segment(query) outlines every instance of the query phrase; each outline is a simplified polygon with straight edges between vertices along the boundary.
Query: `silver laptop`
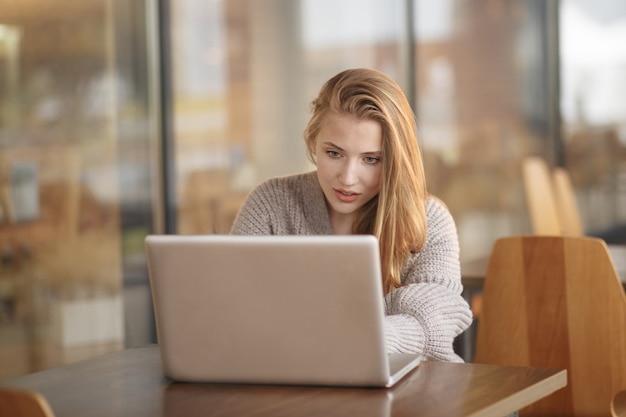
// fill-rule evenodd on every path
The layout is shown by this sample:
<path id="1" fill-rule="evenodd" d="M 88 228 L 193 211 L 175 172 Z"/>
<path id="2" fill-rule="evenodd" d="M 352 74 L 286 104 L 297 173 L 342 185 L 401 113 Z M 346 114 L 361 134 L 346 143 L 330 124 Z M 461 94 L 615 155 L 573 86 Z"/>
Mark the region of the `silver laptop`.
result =
<path id="1" fill-rule="evenodd" d="M 383 329 L 384 307 L 377 239 L 373 236 L 246 236 L 224 235 L 150 235 L 144 239 L 164 375 L 173 381 L 268 384 L 390 387 L 420 363 L 420 355 L 387 355 Z"/>

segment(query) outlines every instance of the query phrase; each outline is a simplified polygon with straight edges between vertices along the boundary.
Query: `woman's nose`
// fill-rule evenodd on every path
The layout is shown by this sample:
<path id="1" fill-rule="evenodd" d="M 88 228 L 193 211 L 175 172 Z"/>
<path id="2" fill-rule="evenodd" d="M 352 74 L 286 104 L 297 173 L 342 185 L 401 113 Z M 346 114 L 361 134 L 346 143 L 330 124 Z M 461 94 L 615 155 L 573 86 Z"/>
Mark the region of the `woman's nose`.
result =
<path id="1" fill-rule="evenodd" d="M 347 161 L 342 168 L 339 179 L 341 183 L 348 186 L 353 185 L 357 183 L 358 175 L 356 163 L 349 161 Z"/>

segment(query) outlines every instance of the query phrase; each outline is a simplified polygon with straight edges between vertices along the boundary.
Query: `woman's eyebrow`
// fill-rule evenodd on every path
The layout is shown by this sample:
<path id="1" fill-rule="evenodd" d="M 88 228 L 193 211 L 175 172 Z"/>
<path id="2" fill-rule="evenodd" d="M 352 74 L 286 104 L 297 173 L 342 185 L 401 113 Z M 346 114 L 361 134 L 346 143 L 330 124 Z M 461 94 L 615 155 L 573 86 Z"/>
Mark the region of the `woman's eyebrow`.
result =
<path id="1" fill-rule="evenodd" d="M 335 148 L 340 151 L 345 151 L 344 149 L 334 143 L 330 141 L 324 141 L 321 143 L 325 146 Z M 363 155 L 382 156 L 382 150 L 380 151 L 370 151 L 362 152 L 359 154 Z"/>
<path id="2" fill-rule="evenodd" d="M 322 144 L 329 147 L 337 148 L 339 150 L 344 151 L 344 149 L 332 142 L 328 141 L 323 141 Z"/>

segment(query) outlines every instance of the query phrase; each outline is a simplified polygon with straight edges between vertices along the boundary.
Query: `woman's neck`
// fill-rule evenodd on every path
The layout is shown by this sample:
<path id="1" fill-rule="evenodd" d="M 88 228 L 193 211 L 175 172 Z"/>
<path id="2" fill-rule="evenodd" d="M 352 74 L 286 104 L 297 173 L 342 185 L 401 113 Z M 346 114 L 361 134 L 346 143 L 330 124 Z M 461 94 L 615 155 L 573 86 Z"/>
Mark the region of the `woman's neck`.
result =
<path id="1" fill-rule="evenodd" d="M 331 211 L 329 214 L 330 219 L 334 233 L 338 235 L 345 235 L 352 234 L 352 227 L 354 215 L 352 214 L 343 214 Z"/>

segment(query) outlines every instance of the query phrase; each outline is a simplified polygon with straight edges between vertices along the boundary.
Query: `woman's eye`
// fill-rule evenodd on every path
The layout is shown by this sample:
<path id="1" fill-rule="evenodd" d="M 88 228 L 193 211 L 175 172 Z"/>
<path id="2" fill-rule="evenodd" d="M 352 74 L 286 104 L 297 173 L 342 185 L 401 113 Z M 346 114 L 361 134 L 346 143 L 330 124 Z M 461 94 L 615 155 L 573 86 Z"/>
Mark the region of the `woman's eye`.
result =
<path id="1" fill-rule="evenodd" d="M 380 160 L 381 159 L 377 157 L 373 157 L 369 156 L 364 158 L 365 162 L 369 164 L 375 164 L 379 162 Z"/>
<path id="2" fill-rule="evenodd" d="M 326 153 L 332 158 L 336 158 L 340 157 L 340 153 L 336 151 L 330 150 Z"/>

